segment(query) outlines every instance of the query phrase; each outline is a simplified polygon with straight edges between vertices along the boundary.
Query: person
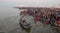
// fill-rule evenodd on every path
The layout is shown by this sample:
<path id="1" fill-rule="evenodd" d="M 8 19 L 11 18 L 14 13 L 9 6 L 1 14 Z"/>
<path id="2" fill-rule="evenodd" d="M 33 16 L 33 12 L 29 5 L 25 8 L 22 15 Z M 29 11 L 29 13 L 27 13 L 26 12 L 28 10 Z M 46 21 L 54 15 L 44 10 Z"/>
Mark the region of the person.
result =
<path id="1" fill-rule="evenodd" d="M 46 15 L 43 15 L 43 22 L 42 22 L 44 26 L 46 26 L 47 18 L 46 20 Z"/>
<path id="2" fill-rule="evenodd" d="M 38 12 L 37 17 L 37 21 L 41 22 L 40 21 L 40 12 Z"/>
<path id="3" fill-rule="evenodd" d="M 58 17 L 56 21 L 56 26 L 59 27 L 60 27 L 60 20 L 59 22 L 60 19 Z"/>
<path id="4" fill-rule="evenodd" d="M 35 17 L 36 23 L 37 25 L 40 21 L 40 12 L 39 11 L 35 11 Z"/>
<path id="5" fill-rule="evenodd" d="M 53 17 L 51 21 L 51 26 L 55 26 L 55 21 L 56 21 Z"/>
<path id="6" fill-rule="evenodd" d="M 33 14 L 32 10 L 28 10 L 27 12 L 28 14 L 33 16 Z"/>
<path id="7" fill-rule="evenodd" d="M 56 30 L 58 33 L 60 26 L 60 22 L 58 17 L 55 23 L 56 25 Z"/>
<path id="8" fill-rule="evenodd" d="M 46 24 L 49 24 L 50 20 L 50 19 L 46 14 L 45 20 Z"/>
<path id="9" fill-rule="evenodd" d="M 50 22 L 50 18 L 48 16 L 48 24 L 52 24 Z"/>

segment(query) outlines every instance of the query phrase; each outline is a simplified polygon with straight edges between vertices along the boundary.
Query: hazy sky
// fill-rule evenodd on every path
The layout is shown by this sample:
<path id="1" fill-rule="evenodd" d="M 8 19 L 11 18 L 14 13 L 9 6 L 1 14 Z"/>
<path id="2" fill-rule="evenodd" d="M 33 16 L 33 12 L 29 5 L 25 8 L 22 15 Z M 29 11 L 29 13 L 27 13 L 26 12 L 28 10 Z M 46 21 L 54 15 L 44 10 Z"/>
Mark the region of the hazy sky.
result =
<path id="1" fill-rule="evenodd" d="M 51 6 L 58 7 L 60 3 L 60 0 L 0 0 L 0 7 L 9 7 L 20 6 L 49 6 L 47 7 Z M 38 4 L 39 1 L 39 5 Z"/>

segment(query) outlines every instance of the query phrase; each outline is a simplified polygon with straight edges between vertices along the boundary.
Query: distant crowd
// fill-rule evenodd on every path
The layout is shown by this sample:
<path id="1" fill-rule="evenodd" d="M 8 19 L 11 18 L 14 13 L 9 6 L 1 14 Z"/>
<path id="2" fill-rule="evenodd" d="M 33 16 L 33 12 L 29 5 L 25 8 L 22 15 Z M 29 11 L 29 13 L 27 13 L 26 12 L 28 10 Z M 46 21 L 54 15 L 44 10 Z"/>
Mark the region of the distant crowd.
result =
<path id="1" fill-rule="evenodd" d="M 37 21 L 38 21 L 44 24 L 45 25 L 50 25 L 56 27 L 54 26 L 60 27 L 60 9 L 51 9 L 45 8 L 47 9 L 42 8 L 40 9 L 27 9 L 23 11 L 21 11 L 20 15 L 27 13 L 28 14 L 34 17 L 34 20 Z M 36 23 L 37 22 L 35 22 L 35 23 Z"/>

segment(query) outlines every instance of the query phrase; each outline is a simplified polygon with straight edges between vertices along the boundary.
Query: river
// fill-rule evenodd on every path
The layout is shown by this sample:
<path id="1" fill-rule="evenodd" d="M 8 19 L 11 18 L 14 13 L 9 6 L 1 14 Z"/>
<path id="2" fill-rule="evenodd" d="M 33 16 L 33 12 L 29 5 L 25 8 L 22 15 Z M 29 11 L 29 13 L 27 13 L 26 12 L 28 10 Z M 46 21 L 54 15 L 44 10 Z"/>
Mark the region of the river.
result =
<path id="1" fill-rule="evenodd" d="M 29 32 L 26 30 L 21 28 L 21 26 L 19 24 L 20 14 L 19 16 L 20 10 L 19 9 L 11 7 L 2 7 L 4 8 L 0 8 L 0 33 L 56 33 L 56 32 L 53 27 L 53 30 L 49 25 L 45 27 L 44 27 L 42 23 L 36 24 L 32 24 L 35 25 L 31 28 L 31 32 Z"/>
<path id="2" fill-rule="evenodd" d="M 18 9 L 11 7 L 1 7 L 0 10 L 0 32 L 3 32 L 1 31 L 6 32 L 8 30 L 10 30 L 16 27 L 13 27 L 16 25 L 18 21 L 16 20 L 19 20 L 19 13 L 20 13 L 19 9 Z"/>

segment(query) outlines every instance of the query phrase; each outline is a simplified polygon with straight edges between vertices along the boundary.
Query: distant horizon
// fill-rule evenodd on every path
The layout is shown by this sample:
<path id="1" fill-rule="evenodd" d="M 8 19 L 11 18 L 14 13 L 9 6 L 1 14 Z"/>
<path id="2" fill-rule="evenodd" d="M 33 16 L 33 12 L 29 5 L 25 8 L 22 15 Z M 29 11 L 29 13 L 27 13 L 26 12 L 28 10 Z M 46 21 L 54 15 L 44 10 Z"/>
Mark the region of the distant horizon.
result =
<path id="1" fill-rule="evenodd" d="M 60 0 L 37 0 L 39 1 L 35 0 L 0 0 L 0 7 L 17 7 L 21 6 L 30 7 L 28 6 L 34 7 L 38 7 L 36 6 L 40 7 L 44 6 L 43 7 L 45 6 L 46 7 L 52 7 L 50 6 L 56 7 L 60 6 Z"/>
<path id="2" fill-rule="evenodd" d="M 20 7 L 16 6 L 18 7 L 12 7 L 15 8 L 60 8 L 60 7 L 47 7 L 41 6 L 43 7 L 39 6 L 41 7 L 26 7 L 24 6 Z"/>

